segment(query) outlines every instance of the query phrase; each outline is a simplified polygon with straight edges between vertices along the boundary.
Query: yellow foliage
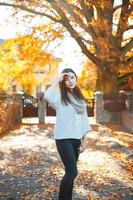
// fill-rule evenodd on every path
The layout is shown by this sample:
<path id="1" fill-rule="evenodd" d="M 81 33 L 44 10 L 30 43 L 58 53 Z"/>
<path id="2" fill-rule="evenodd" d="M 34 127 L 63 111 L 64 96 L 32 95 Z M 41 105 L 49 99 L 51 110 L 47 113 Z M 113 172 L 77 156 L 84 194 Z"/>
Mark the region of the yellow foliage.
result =
<path id="1" fill-rule="evenodd" d="M 92 63 L 89 61 L 87 61 L 84 66 L 82 72 L 81 76 L 79 78 L 78 82 L 85 97 L 88 98 L 92 97 L 94 96 L 94 92 L 96 84 L 97 76 L 97 70 L 93 63 Z"/>
<path id="2" fill-rule="evenodd" d="M 132 22 L 133 16 L 132 9 L 132 1 L 121 1 L 93 0 L 83 1 L 79 0 L 53 1 L 46 1 L 42 0 L 38 1 L 28 1 L 22 0 L 18 3 L 19 1 L 13 0 L 14 6 L 25 6 L 25 8 L 31 8 L 33 11 L 40 10 L 42 16 L 47 17 L 48 20 L 42 20 L 45 25 L 39 25 L 37 32 L 34 28 L 34 35 L 40 35 L 43 42 L 52 41 L 56 38 L 63 38 L 63 32 L 57 30 L 67 30 L 75 39 L 81 48 L 82 52 L 96 65 L 103 74 L 100 75 L 104 78 L 104 72 L 109 75 L 114 76 L 114 75 L 119 78 L 119 67 L 122 63 L 126 63 L 127 57 L 127 52 L 130 52 L 132 47 L 129 38 L 132 38 Z M 40 66 L 45 62 L 36 56 L 38 53 L 36 45 L 35 47 L 36 51 L 33 52 L 30 46 L 28 51 L 23 46 L 21 54 L 21 58 L 28 60 L 31 66 L 35 66 L 31 64 L 34 63 Z M 113 87 L 109 90 L 113 90 L 115 84 L 116 89 L 118 86 L 117 80 L 113 80 L 111 84 L 110 77 L 108 76 L 109 85 Z M 26 21 L 28 20 L 30 15 L 31 19 L 36 18 L 36 14 L 34 15 L 28 13 L 21 18 Z M 102 82 L 102 86 L 100 88 L 104 91 L 106 87 L 106 82 Z M 47 57 L 46 60 L 51 60 L 50 56 L 42 55 L 40 56 L 45 59 L 45 56 Z M 14 63 L 14 60 L 10 60 L 10 62 Z M 100 76 L 98 80 L 102 79 Z M 32 44 L 33 48 L 35 46 Z M 29 60 L 31 59 L 31 63 Z"/>
<path id="3" fill-rule="evenodd" d="M 44 48 L 45 42 L 40 39 L 33 37 L 33 35 L 27 35 L 29 36 L 25 36 L 14 39 L 8 40 L 3 44 L 0 47 L 0 53 L 1 51 L 0 60 L 0 88 L 6 90 L 8 90 L 12 84 L 13 80 L 17 81 L 23 88 L 27 92 L 31 93 L 34 87 L 36 87 L 39 83 L 38 79 L 34 77 L 36 72 L 40 72 L 42 70 L 47 72 L 46 67 L 46 66 L 50 65 L 57 66 L 55 67 L 56 69 L 58 65 L 60 61 L 61 60 L 55 60 L 55 58 L 49 53 L 43 50 Z M 54 38 L 58 36 L 57 35 L 55 36 L 54 34 Z"/>
<path id="4" fill-rule="evenodd" d="M 81 88 L 81 90 L 85 98 L 89 98 L 87 99 L 94 97 L 94 91 L 92 90 L 88 90 Z"/>

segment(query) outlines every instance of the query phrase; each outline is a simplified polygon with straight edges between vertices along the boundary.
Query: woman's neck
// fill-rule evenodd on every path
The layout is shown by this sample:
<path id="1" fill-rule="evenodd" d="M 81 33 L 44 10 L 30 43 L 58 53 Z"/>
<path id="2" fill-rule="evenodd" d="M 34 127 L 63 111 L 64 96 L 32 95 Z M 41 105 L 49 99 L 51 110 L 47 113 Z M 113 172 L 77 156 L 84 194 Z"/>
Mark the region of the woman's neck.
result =
<path id="1" fill-rule="evenodd" d="M 73 89 L 68 89 L 68 92 L 73 93 Z"/>

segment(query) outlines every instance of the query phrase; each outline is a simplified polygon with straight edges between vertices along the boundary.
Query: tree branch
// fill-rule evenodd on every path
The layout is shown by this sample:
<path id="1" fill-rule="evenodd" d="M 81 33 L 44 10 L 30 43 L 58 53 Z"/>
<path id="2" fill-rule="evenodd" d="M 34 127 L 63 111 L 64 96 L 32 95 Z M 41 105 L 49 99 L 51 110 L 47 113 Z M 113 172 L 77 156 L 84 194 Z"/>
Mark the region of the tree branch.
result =
<path id="1" fill-rule="evenodd" d="M 123 40 L 122 42 L 127 42 L 128 41 L 129 43 L 132 38 L 133 40 L 133 37 L 129 37 L 129 38 Z"/>
<path id="2" fill-rule="evenodd" d="M 122 63 L 122 64 L 127 65 L 131 65 L 129 64 L 133 63 L 133 57 L 131 57 L 129 58 L 123 62 Z"/>
<path id="3" fill-rule="evenodd" d="M 93 38 L 94 39 L 95 39 L 97 34 L 96 33 L 94 29 L 91 25 L 91 22 L 94 16 L 94 9 L 92 5 L 90 8 L 87 8 L 87 6 L 85 2 L 83 1 L 85 0 L 80 0 L 80 4 L 82 9 L 82 12 L 86 20 L 88 25 L 88 29 L 90 34 Z"/>
<path id="4" fill-rule="evenodd" d="M 84 42 L 91 45 L 94 45 L 94 42 L 90 40 L 87 40 L 81 36 L 82 41 L 86 41 Z"/>
<path id="5" fill-rule="evenodd" d="M 123 5 L 117 5 L 119 6 L 115 6 L 113 9 L 113 13 L 118 9 L 123 7 L 121 6 Z"/>
<path id="6" fill-rule="evenodd" d="M 89 58 L 91 59 L 93 63 L 95 63 L 98 67 L 99 65 L 100 70 L 103 71 L 102 64 L 99 58 L 98 58 L 93 54 L 89 51 L 85 44 L 82 42 L 82 38 L 79 36 L 78 32 L 76 32 L 70 24 L 68 19 L 67 18 L 65 14 L 62 10 L 58 5 L 56 2 L 51 1 L 50 3 L 51 5 L 57 12 L 60 16 L 62 20 L 61 20 L 64 27 L 68 30 L 71 35 L 77 42 L 81 48 L 82 52 Z"/>
<path id="7" fill-rule="evenodd" d="M 47 17 L 48 18 L 52 20 L 53 21 L 60 23 L 60 20 L 58 20 L 55 18 L 45 13 L 37 11 L 34 10 L 26 7 L 27 6 L 13 4 L 7 3 L 3 3 L 5 2 L 1 3 L 0 2 L 0 6 L 7 6 L 17 8 L 31 13 L 34 14 Z"/>
<path id="8" fill-rule="evenodd" d="M 69 4 L 64 0 L 65 1 L 60 1 L 60 3 L 64 8 L 65 9 L 66 9 L 71 16 L 72 16 L 76 23 L 80 25 L 80 28 L 81 26 L 84 30 L 84 32 L 85 30 L 88 34 L 90 30 L 88 27 L 74 11 L 74 6 L 71 7 L 71 4 Z M 92 33 L 89 34 L 92 36 Z"/>
<path id="9" fill-rule="evenodd" d="M 88 8 L 84 0 L 80 0 L 80 4 L 82 9 L 82 13 L 83 12 L 86 19 L 87 23 L 90 22 L 91 22 L 91 21 L 94 16 L 94 10 L 92 6 L 89 7 L 91 8 Z"/>
<path id="10" fill-rule="evenodd" d="M 133 72 L 130 72 L 126 74 L 121 74 L 119 77 L 119 79 L 121 79 L 125 80 L 126 78 L 133 77 Z"/>
<path id="11" fill-rule="evenodd" d="M 133 25 L 129 26 L 124 30 L 124 32 L 129 30 L 132 29 L 133 29 Z"/>
<path id="12" fill-rule="evenodd" d="M 84 22 L 80 17 L 81 16 L 77 16 L 79 15 L 75 13 L 75 9 L 76 9 L 78 8 L 73 5 L 68 3 L 64 0 L 65 1 L 60 1 L 60 5 L 61 3 L 62 5 L 73 18 L 78 25 L 80 25 L 80 27 L 84 29 L 85 32 L 89 34 L 94 38 L 96 37 L 96 34 L 94 30 L 90 24 L 89 25 L 89 26 L 86 24 Z M 81 13 L 84 17 L 84 10 L 82 13 L 80 10 L 80 15 Z"/>
<path id="13" fill-rule="evenodd" d="M 133 4 L 131 4 L 130 8 L 128 10 L 128 14 L 132 13 L 133 9 Z"/>
<path id="14" fill-rule="evenodd" d="M 121 7 L 122 5 L 121 9 L 120 20 L 119 18 L 118 28 L 116 33 L 116 37 L 118 41 L 118 45 L 119 44 L 118 46 L 122 45 L 121 44 L 122 40 L 125 27 L 126 25 L 127 27 L 128 17 L 127 13 L 128 13 L 129 0 L 123 0 L 122 4 Z"/>
<path id="15" fill-rule="evenodd" d="M 123 47 L 122 46 L 121 51 L 122 55 L 124 55 L 129 51 L 130 51 L 131 48 L 133 48 L 133 39 L 131 39 L 130 42 Z"/>
<path id="16" fill-rule="evenodd" d="M 114 1 L 116 0 L 111 0 L 112 7 L 114 5 Z"/>

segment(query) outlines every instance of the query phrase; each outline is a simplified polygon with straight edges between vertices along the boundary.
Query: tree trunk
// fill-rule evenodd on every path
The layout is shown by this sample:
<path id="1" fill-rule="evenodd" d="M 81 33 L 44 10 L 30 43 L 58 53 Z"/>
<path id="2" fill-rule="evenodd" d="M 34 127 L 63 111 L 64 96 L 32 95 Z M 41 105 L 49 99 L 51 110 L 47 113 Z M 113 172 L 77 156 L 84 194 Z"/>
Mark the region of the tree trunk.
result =
<path id="1" fill-rule="evenodd" d="M 106 71 L 103 73 L 102 74 L 99 70 L 98 75 L 96 86 L 96 91 L 101 91 L 105 94 L 114 93 L 118 92 L 119 88 L 118 87 L 118 80 L 117 75 L 113 75 L 106 72 Z"/>

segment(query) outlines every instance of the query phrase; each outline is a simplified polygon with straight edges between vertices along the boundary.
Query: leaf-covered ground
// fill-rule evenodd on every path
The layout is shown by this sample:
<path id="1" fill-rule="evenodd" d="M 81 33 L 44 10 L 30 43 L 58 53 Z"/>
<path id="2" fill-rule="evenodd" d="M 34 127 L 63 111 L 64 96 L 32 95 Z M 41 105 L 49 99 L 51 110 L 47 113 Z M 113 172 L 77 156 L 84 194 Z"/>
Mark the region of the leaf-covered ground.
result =
<path id="1" fill-rule="evenodd" d="M 52 200 L 53 195 L 57 193 L 60 181 L 64 173 L 62 164 L 58 155 L 53 137 L 53 130 L 54 126 L 53 124 L 49 124 L 41 126 L 37 125 L 25 125 L 23 124 L 20 129 L 17 129 L 6 135 L 0 137 L 0 200 L 14 199 L 15 200 Z M 89 134 L 88 141 L 88 147 L 84 153 L 80 154 L 78 165 L 78 169 L 79 173 L 75 181 L 74 192 L 74 200 L 79 200 L 77 199 L 86 200 L 133 200 L 133 154 L 132 150 L 133 142 L 133 134 L 127 132 L 118 124 L 107 124 L 101 125 L 93 123 L 92 124 L 93 131 Z"/>

